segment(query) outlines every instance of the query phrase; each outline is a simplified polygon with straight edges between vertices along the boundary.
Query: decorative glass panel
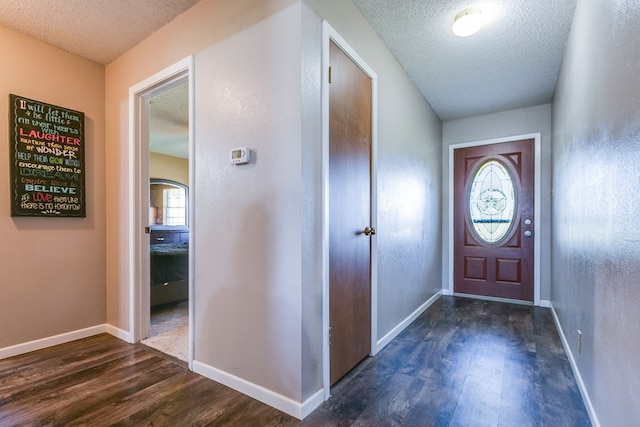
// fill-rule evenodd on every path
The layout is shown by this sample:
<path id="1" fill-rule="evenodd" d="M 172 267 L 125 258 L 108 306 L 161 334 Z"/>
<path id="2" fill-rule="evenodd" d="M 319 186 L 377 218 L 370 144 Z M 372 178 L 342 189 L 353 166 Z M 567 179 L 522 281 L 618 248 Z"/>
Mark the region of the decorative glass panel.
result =
<path id="1" fill-rule="evenodd" d="M 514 188 L 513 181 L 507 169 L 497 160 L 490 160 L 482 165 L 477 171 L 473 179 L 470 190 L 469 199 L 470 218 L 474 228 L 479 237 L 488 243 L 495 243 L 504 238 L 509 231 L 513 222 L 516 210 Z"/>

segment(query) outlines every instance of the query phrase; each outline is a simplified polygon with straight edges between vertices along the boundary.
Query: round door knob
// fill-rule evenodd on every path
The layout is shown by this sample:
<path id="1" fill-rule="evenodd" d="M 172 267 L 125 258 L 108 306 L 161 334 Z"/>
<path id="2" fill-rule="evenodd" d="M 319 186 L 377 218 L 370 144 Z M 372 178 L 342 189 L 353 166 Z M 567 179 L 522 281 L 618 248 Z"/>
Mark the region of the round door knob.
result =
<path id="1" fill-rule="evenodd" d="M 364 230 L 364 234 L 367 236 L 374 235 L 376 234 L 376 231 L 374 227 L 371 227 L 367 226 Z"/>

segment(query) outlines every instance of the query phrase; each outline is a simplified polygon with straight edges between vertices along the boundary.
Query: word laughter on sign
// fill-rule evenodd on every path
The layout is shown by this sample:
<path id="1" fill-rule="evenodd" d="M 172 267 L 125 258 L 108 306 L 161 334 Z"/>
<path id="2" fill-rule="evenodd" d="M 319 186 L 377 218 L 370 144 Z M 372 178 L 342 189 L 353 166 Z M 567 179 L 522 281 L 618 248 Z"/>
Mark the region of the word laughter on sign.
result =
<path id="1" fill-rule="evenodd" d="M 82 217 L 86 217 L 85 198 L 84 128 L 84 113 L 55 106 L 11 94 L 10 99 L 10 128 L 12 200 L 11 207 L 13 216 Z"/>

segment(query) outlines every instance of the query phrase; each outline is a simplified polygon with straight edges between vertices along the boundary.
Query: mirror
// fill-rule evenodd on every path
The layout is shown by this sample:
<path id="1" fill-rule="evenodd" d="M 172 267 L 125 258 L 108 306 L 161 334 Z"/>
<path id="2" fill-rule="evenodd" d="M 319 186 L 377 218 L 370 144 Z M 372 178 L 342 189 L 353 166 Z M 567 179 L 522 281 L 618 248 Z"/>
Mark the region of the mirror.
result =
<path id="1" fill-rule="evenodd" d="M 149 222 L 150 226 L 186 227 L 188 215 L 187 209 L 188 203 L 188 186 L 175 181 L 163 179 L 150 179 L 150 195 Z"/>

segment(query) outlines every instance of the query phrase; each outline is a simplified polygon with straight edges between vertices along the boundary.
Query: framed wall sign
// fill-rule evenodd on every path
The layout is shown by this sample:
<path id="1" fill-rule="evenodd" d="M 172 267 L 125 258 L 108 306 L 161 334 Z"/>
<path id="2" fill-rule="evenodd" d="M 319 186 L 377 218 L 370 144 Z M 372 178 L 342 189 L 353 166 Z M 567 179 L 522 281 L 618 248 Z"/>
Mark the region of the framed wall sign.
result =
<path id="1" fill-rule="evenodd" d="M 84 113 L 10 94 L 10 119 L 9 128 L 11 168 L 11 216 L 60 217 L 86 217 L 85 201 L 84 120 Z"/>

